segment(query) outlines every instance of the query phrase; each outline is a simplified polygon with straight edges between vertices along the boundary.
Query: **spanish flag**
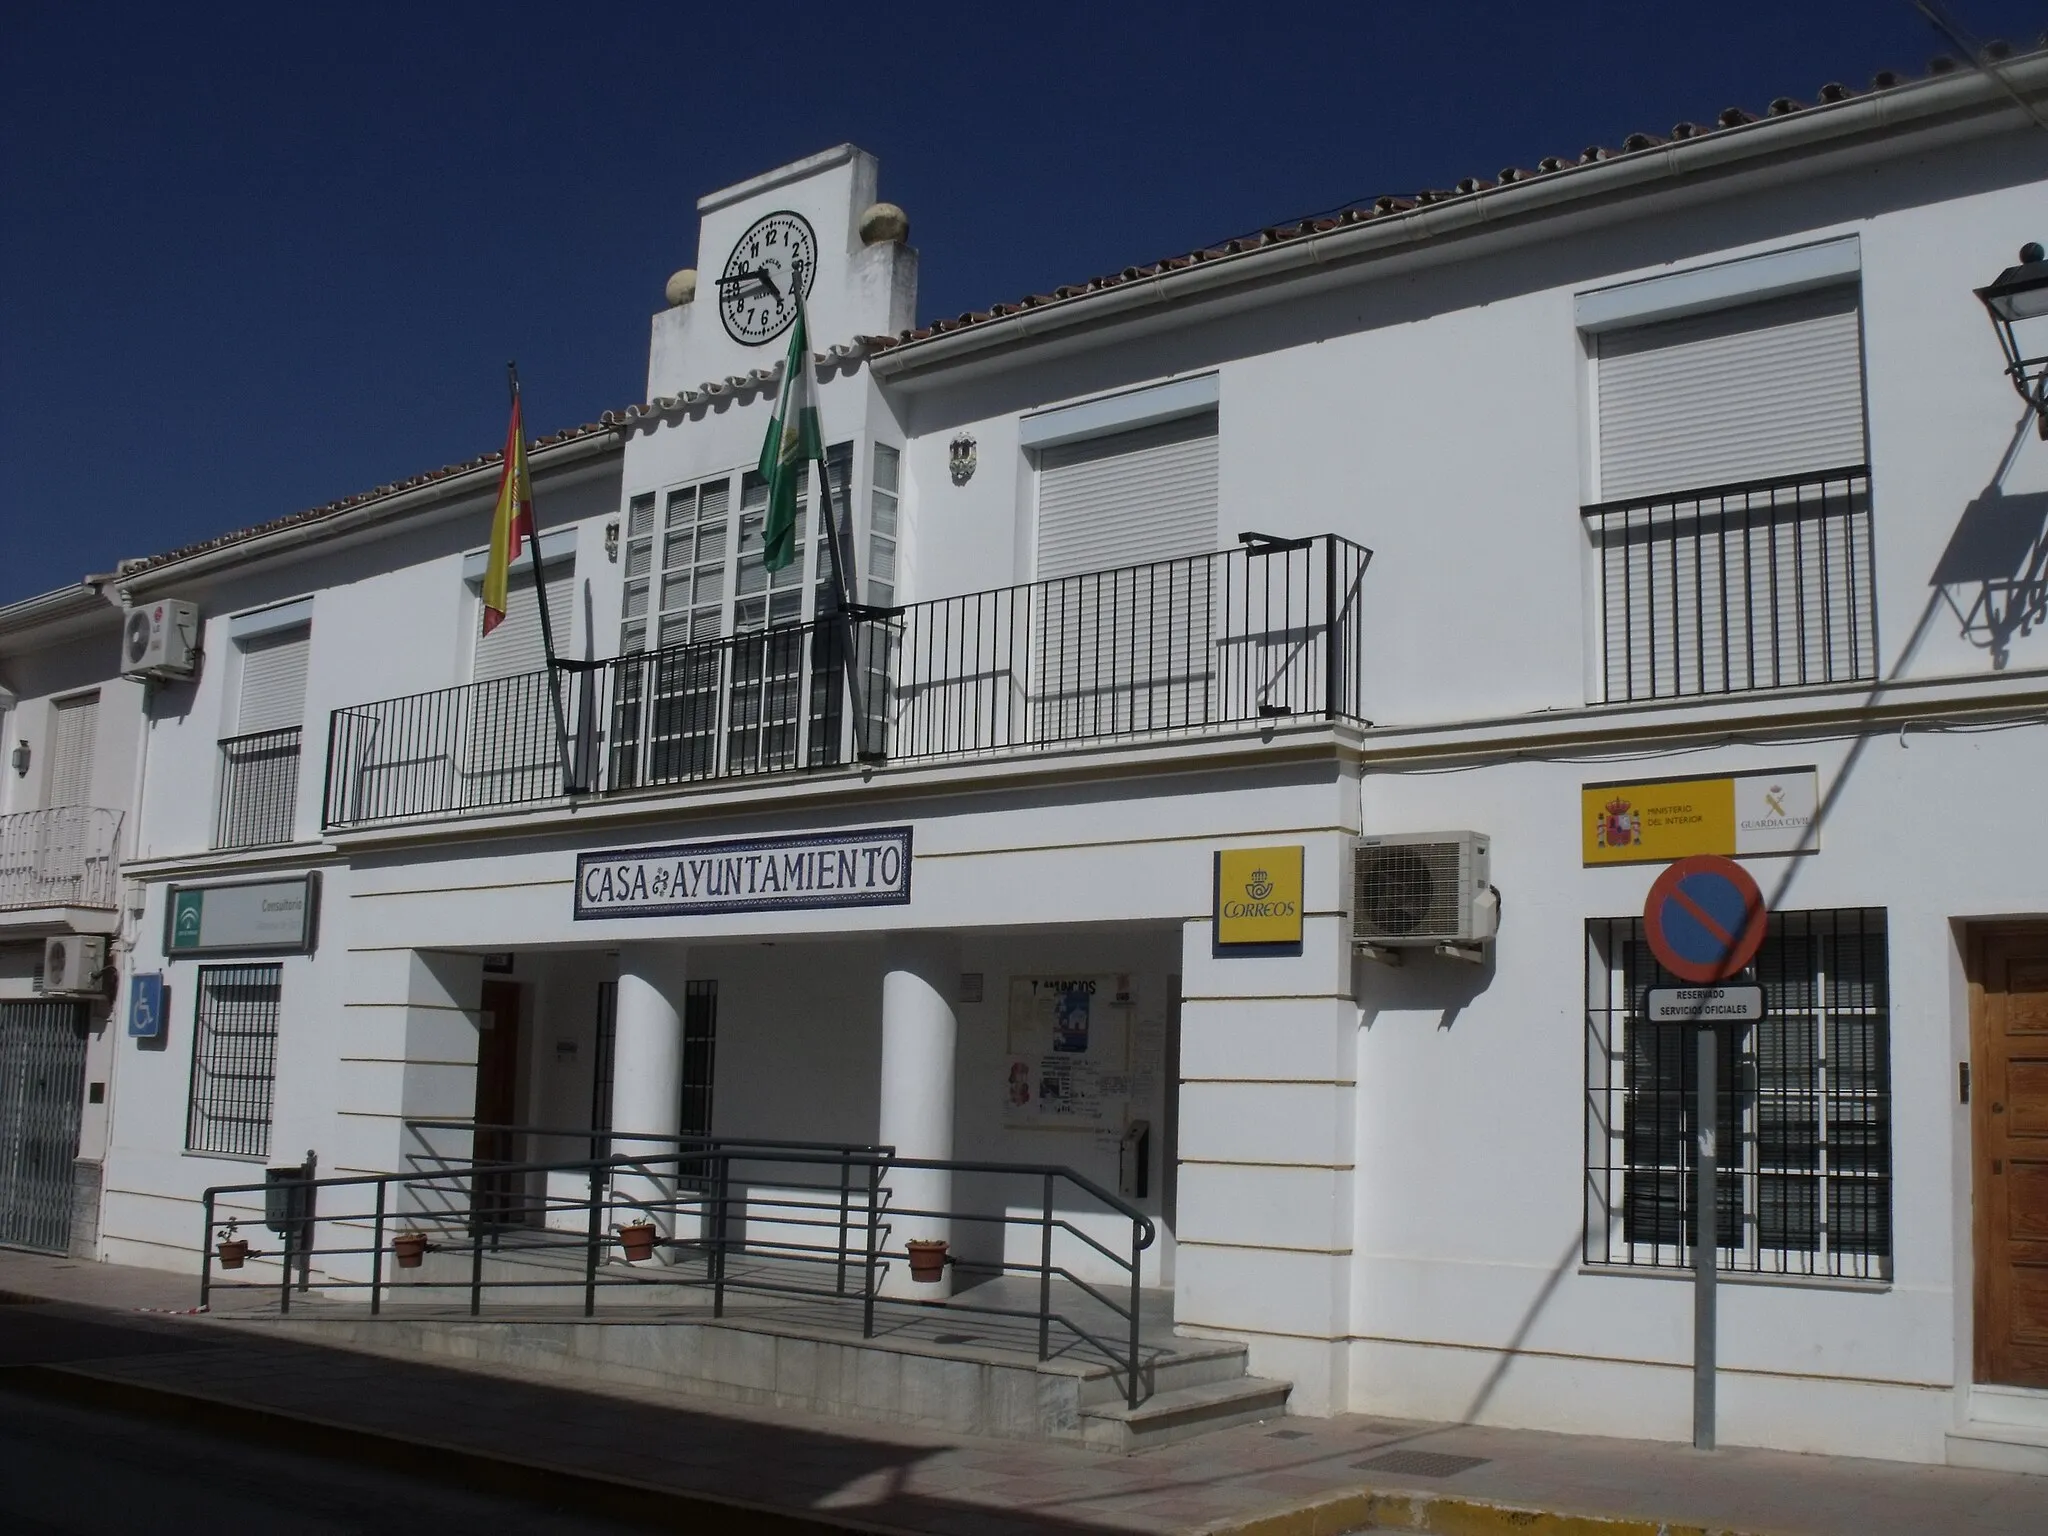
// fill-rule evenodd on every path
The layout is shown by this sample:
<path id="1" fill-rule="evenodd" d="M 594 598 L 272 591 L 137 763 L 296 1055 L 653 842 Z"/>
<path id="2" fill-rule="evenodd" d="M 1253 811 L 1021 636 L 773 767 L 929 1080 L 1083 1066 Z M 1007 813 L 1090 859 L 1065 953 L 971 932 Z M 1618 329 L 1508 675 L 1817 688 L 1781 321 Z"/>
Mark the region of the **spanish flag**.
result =
<path id="1" fill-rule="evenodd" d="M 511 563 L 519 558 L 526 540 L 536 540 L 531 486 L 519 397 L 515 390 L 492 529 L 487 566 L 482 586 L 483 617 L 482 630 L 487 636 L 506 616 Z"/>

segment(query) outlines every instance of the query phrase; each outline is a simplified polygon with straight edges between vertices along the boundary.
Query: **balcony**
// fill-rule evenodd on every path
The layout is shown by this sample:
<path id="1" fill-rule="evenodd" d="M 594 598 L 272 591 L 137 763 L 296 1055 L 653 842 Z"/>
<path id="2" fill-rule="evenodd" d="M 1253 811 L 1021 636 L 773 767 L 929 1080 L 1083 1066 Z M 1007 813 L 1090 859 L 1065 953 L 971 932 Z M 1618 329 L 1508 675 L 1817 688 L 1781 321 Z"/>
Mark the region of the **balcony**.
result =
<path id="1" fill-rule="evenodd" d="M 1586 507 L 1581 510 L 1599 569 L 1604 699 L 1612 702 L 1703 696 L 1875 678 L 1877 661 L 1869 472 L 1861 465 L 1808 475 L 1784 477 Z"/>
<path id="2" fill-rule="evenodd" d="M 339 709 L 330 724 L 322 825 L 337 830 L 710 782 L 809 772 L 863 762 L 968 759 L 1098 742 L 1171 738 L 1293 719 L 1358 719 L 1363 673 L 1360 587 L 1372 552 L 1333 535 L 1286 541 L 1248 534 L 1239 549 L 945 598 L 894 609 L 869 609 L 677 647 Z"/>
<path id="3" fill-rule="evenodd" d="M 118 843 L 122 813 L 97 807 L 62 807 L 0 816 L 0 912 L 63 907 L 114 911 L 118 900 Z"/>
<path id="4" fill-rule="evenodd" d="M 213 847 L 218 851 L 285 844 L 293 841 L 302 730 L 296 727 L 227 738 L 219 743 L 221 758 Z"/>

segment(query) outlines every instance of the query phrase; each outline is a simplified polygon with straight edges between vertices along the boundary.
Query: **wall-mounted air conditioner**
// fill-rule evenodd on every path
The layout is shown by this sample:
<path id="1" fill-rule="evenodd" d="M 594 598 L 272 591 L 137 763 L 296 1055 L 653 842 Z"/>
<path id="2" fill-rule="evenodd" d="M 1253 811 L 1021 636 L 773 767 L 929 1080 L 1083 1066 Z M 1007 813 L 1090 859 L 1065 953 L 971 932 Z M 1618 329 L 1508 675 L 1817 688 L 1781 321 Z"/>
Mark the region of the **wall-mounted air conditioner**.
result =
<path id="1" fill-rule="evenodd" d="M 1500 899 L 1490 880 L 1490 837 L 1473 831 L 1409 834 L 1385 834 L 1362 837 L 1354 849 L 1352 935 L 1354 948 L 1398 964 L 1402 950 L 1427 948 L 1467 959 L 1483 959 L 1483 946 L 1495 937 Z"/>
<path id="2" fill-rule="evenodd" d="M 195 673 L 199 655 L 199 616 L 195 603 L 166 598 L 147 605 L 128 608 L 125 613 L 122 640 L 122 671 L 125 676 L 160 679 L 186 679 Z"/>
<path id="3" fill-rule="evenodd" d="M 42 987 L 45 995 L 68 996 L 98 996 L 103 994 L 108 942 L 104 936 L 68 934 L 45 939 Z"/>

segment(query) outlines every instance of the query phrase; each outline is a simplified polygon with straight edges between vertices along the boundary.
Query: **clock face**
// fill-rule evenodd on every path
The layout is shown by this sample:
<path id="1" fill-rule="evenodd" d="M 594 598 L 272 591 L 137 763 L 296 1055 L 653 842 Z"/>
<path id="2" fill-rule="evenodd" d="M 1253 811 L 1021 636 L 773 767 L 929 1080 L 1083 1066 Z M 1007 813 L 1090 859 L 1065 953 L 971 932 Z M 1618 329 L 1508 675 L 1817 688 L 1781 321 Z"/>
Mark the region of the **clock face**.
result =
<path id="1" fill-rule="evenodd" d="M 718 281 L 720 316 L 729 335 L 744 345 L 761 345 L 776 338 L 794 322 L 797 309 L 797 282 L 808 299 L 816 277 L 817 247 L 813 229 L 801 215 L 783 210 L 762 217 L 739 238 Z"/>

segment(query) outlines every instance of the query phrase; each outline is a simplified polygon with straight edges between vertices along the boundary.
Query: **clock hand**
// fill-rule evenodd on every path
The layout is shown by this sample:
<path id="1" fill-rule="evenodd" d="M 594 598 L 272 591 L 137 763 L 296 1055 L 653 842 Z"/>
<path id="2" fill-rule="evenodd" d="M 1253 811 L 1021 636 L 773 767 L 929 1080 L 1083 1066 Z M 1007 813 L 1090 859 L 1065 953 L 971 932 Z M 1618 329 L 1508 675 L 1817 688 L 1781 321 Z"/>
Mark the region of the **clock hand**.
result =
<path id="1" fill-rule="evenodd" d="M 719 285 L 723 287 L 738 287 L 750 281 L 759 281 L 780 296 L 770 273 L 764 269 L 747 269 L 718 278 Z"/>

